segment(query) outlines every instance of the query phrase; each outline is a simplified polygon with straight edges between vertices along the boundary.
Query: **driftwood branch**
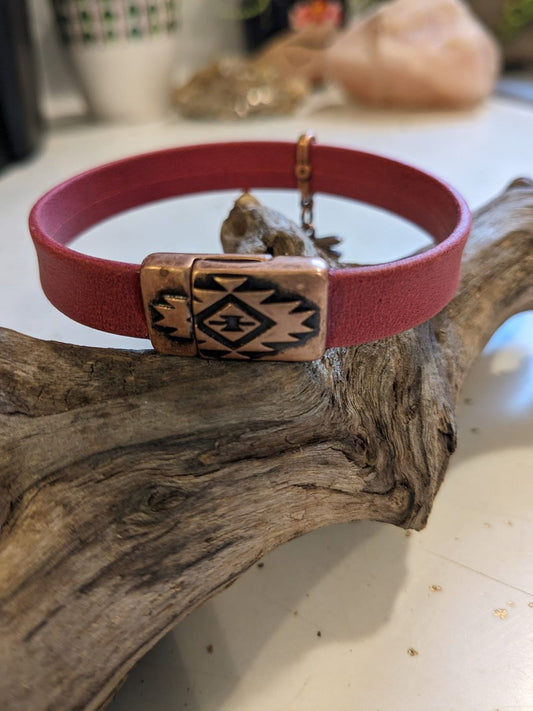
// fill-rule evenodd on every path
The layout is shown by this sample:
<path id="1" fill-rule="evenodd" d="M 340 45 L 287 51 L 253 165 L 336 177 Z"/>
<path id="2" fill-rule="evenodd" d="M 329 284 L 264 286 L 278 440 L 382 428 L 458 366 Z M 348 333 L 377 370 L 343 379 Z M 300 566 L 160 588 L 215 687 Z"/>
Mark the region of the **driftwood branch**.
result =
<path id="1" fill-rule="evenodd" d="M 322 525 L 367 518 L 413 528 L 423 528 L 456 442 L 455 403 L 466 372 L 496 327 L 514 313 L 533 307 L 533 183 L 521 179 L 476 216 L 474 231 L 464 258 L 461 289 L 447 309 L 430 322 L 392 338 L 354 348 L 330 350 L 322 360 L 310 364 L 224 363 L 43 342 L 9 331 L 0 331 L 0 701 L 2 711 L 99 709 L 134 663 L 182 617 L 224 588 L 273 547 Z M 276 240 L 255 250 L 280 248 Z"/>

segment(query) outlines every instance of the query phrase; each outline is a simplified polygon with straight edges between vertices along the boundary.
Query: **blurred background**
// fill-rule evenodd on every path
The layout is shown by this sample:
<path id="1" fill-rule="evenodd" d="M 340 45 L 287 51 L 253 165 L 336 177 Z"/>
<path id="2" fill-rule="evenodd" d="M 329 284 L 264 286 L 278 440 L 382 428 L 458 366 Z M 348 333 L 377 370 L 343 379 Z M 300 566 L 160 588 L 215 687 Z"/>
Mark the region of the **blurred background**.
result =
<path id="1" fill-rule="evenodd" d="M 533 99 L 533 3 L 529 0 L 470 0 L 473 17 L 467 17 L 462 4 L 451 0 L 377 2 L 370 0 L 137 0 L 0 0 L 2 148 L 2 164 L 27 155 L 39 145 L 39 137 L 49 124 L 78 116 L 101 120 L 149 121 L 162 117 L 167 110 L 193 118 L 246 118 L 257 114 L 289 114 L 319 96 L 322 102 L 332 101 L 331 86 L 342 88 L 342 100 L 396 107 L 456 107 L 480 102 L 493 91 L 499 70 L 505 72 L 496 87 L 499 92 Z M 442 87 L 452 76 L 455 88 Z M 379 97 L 372 87 L 385 86 Z M 465 86 L 464 75 L 470 76 L 470 85 Z"/>

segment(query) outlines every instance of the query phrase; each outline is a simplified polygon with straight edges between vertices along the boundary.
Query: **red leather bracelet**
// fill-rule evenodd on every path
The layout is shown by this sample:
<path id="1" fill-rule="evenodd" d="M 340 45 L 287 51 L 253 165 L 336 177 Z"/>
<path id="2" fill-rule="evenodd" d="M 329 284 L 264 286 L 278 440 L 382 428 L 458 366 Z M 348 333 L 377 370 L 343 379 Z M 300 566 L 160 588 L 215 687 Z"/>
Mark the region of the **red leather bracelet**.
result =
<path id="1" fill-rule="evenodd" d="M 87 228 L 119 212 L 162 198 L 222 189 L 297 188 L 295 144 L 280 142 L 239 142 L 189 146 L 140 155 L 99 167 L 69 179 L 46 193 L 32 209 L 28 223 L 38 256 L 42 288 L 54 306 L 78 322 L 105 331 L 144 338 L 150 334 L 155 347 L 163 352 L 240 359 L 309 360 L 320 356 L 325 347 L 348 346 L 389 336 L 422 323 L 440 311 L 455 294 L 459 278 L 461 254 L 470 228 L 470 212 L 460 194 L 439 179 L 399 162 L 358 151 L 322 145 L 312 145 L 312 190 L 366 202 L 393 212 L 417 224 L 434 237 L 436 244 L 423 253 L 381 265 L 329 270 L 322 260 L 290 257 L 260 258 L 226 255 L 152 255 L 141 265 L 98 259 L 65 246 Z"/>

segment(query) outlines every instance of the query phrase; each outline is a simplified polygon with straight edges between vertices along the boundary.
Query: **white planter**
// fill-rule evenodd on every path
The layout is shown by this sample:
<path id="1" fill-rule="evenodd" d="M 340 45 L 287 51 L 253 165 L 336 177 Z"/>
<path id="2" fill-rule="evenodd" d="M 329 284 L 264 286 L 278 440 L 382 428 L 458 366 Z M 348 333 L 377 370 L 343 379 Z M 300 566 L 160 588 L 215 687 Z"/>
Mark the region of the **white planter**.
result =
<path id="1" fill-rule="evenodd" d="M 178 48 L 177 35 L 178 26 L 177 7 L 178 0 L 53 0 L 56 18 L 64 44 L 92 114 L 98 119 L 124 121 L 148 121 L 163 117 L 169 109 L 171 79 Z"/>
<path id="2" fill-rule="evenodd" d="M 72 62 L 92 114 L 98 118 L 108 120 L 147 121 L 159 118 L 165 115 L 169 108 L 170 81 L 176 53 L 176 39 L 172 35 L 140 40 L 134 43 L 120 41 L 113 45 L 88 47 L 84 46 L 72 46 L 69 51 Z"/>

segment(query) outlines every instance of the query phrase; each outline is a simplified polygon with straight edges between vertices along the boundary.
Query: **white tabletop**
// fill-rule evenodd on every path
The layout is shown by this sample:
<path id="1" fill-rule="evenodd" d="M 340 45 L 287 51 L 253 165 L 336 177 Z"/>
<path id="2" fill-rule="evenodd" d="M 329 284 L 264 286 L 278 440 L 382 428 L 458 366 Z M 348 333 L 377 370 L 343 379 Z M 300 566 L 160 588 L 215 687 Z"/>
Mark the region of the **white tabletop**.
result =
<path id="1" fill-rule="evenodd" d="M 223 593 L 189 616 L 136 666 L 110 708 L 114 711 L 313 711 L 532 711 L 533 697 L 533 314 L 516 315 L 497 332 L 472 370 L 463 393 L 459 417 L 459 443 L 425 531 L 411 534 L 381 523 L 355 523 L 322 529 L 277 549 Z M 147 343 L 103 334 L 76 324 L 55 311 L 40 292 L 35 258 L 25 225 L 30 204 L 48 187 L 82 169 L 132 153 L 186 143 L 249 138 L 293 139 L 311 125 L 322 142 L 371 150 L 415 164 L 448 180 L 462 192 L 474 209 L 484 203 L 518 175 L 533 176 L 533 107 L 495 98 L 487 106 L 466 113 L 384 113 L 338 106 L 309 116 L 244 123 L 193 123 L 174 119 L 147 126 L 101 126 L 76 123 L 53 129 L 37 157 L 0 174 L 0 324 L 35 336 L 91 345 L 145 347 Z M 163 203 L 140 210 L 84 237 L 80 248 L 105 256 L 135 260 L 152 251 L 187 250 L 184 245 L 193 240 L 196 252 L 217 249 L 216 232 L 234 196 L 222 195 Z M 350 208 L 323 201 L 320 216 L 325 231 L 341 232 Z M 409 239 L 393 244 L 388 227 L 372 254 L 363 253 L 362 261 L 402 252 Z M 382 216 L 361 211 L 357 215 L 359 233 L 382 233 Z M 272 194 L 269 204 L 290 211 L 294 197 Z M 354 246 L 354 258 L 361 257 L 361 246 Z"/>

